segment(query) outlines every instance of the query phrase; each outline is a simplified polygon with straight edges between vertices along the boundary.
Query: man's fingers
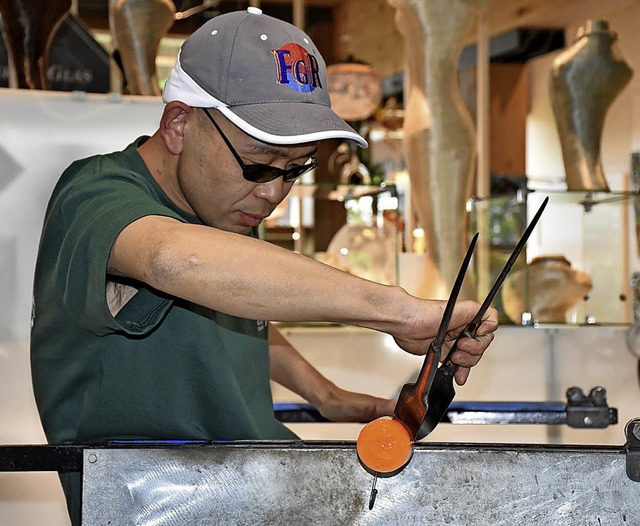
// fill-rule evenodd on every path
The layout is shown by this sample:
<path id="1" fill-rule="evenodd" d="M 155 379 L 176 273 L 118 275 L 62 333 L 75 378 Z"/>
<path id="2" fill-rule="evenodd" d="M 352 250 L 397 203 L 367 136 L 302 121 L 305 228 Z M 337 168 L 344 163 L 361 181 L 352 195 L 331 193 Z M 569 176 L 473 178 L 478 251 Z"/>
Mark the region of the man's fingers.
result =
<path id="1" fill-rule="evenodd" d="M 469 375 L 470 370 L 467 368 L 460 367 L 456 372 L 454 376 L 457 385 L 461 386 L 465 384 Z"/>
<path id="2" fill-rule="evenodd" d="M 459 350 L 472 355 L 481 356 L 492 341 L 494 337 L 494 332 L 480 336 L 476 336 L 475 338 L 462 338 L 458 343 L 457 347 Z"/>

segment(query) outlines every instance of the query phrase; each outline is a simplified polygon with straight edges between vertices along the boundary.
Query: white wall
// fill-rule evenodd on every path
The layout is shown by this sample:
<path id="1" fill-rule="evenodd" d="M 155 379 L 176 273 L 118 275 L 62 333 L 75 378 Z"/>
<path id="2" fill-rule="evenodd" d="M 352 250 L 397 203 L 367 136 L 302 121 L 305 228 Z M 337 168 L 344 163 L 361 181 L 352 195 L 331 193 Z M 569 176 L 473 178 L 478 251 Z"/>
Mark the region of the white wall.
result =
<path id="1" fill-rule="evenodd" d="M 28 337 L 31 302 L 30 292 L 35 258 L 45 207 L 53 187 L 63 169 L 73 160 L 96 153 L 112 151 L 126 146 L 140 134 L 153 133 L 159 121 L 162 105 L 157 98 L 110 97 L 105 95 L 74 95 L 66 93 L 0 89 L 0 246 L 2 253 L 0 264 L 8 266 L 11 273 L 1 271 L 0 292 L 4 305 L 10 304 L 11 308 L 0 312 L 0 341 L 22 340 Z M 10 252 L 13 258 L 6 255 Z"/>

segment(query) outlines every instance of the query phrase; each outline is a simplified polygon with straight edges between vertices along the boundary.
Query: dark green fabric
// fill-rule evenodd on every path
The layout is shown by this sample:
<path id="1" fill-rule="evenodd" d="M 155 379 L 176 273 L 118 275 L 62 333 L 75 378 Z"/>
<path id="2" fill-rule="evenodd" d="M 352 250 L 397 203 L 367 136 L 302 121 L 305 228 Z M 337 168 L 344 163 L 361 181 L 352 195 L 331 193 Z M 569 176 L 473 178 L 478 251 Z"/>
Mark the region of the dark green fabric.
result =
<path id="1" fill-rule="evenodd" d="M 267 324 L 263 321 L 240 319 L 169 297 L 145 285 L 114 318 L 107 307 L 105 292 L 106 267 L 111 247 L 119 232 L 134 220 L 147 215 L 160 215 L 199 225 L 199 220 L 174 206 L 153 179 L 135 148 L 146 138 L 141 138 L 122 152 L 89 158 L 72 164 L 60 178 L 47 209 L 35 273 L 31 359 L 34 393 L 48 442 L 86 444 L 116 439 L 291 439 L 296 437 L 274 417 L 269 377 Z"/>

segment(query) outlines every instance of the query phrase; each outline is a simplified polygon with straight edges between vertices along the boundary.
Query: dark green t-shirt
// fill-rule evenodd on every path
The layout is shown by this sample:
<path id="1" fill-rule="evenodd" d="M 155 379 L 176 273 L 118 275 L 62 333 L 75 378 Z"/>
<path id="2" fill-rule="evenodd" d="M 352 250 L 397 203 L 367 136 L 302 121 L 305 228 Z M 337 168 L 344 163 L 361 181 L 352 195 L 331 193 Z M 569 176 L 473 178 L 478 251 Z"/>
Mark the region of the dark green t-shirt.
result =
<path id="1" fill-rule="evenodd" d="M 93 443 L 113 439 L 292 439 L 296 436 L 274 418 L 269 378 L 267 322 L 232 317 L 173 297 L 136 282 L 140 290 L 113 318 L 106 302 L 106 269 L 110 250 L 119 232 L 134 220 L 149 215 L 169 216 L 183 222 L 201 224 L 197 218 L 177 208 L 155 182 L 135 148 L 147 139 L 142 137 L 123 151 L 73 162 L 55 188 L 46 213 L 35 273 L 31 360 L 34 391 L 44 429 L 49 443 Z"/>

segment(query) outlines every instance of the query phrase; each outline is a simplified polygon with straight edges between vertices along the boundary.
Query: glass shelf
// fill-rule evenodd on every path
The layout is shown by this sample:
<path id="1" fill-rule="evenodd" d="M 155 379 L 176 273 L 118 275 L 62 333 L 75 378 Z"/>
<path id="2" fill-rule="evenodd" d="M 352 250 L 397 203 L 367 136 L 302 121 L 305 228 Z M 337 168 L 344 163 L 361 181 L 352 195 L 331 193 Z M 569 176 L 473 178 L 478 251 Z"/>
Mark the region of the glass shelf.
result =
<path id="1" fill-rule="evenodd" d="M 342 202 L 367 196 L 376 196 L 388 192 L 393 196 L 397 195 L 397 190 L 395 185 L 391 183 L 383 183 L 379 185 L 350 185 L 331 183 L 296 183 L 291 190 L 290 195 L 296 197 L 310 197 L 319 200 L 335 201 Z"/>
<path id="2" fill-rule="evenodd" d="M 556 201 L 560 200 L 574 203 L 583 207 L 586 212 L 590 212 L 594 206 L 625 203 L 640 197 L 640 192 L 636 191 L 615 191 L 603 192 L 571 190 L 552 190 L 528 189 L 527 193 L 539 193 L 551 196 Z"/>

